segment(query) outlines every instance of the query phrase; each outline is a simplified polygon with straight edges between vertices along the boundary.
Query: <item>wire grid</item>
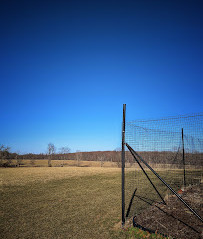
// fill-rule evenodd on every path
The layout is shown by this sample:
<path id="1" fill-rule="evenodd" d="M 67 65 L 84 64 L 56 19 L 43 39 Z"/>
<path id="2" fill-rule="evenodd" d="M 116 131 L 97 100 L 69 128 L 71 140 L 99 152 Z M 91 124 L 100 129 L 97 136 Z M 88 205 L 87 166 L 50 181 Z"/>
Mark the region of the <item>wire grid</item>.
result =
<path id="1" fill-rule="evenodd" d="M 182 116 L 165 118 L 164 119 L 148 120 L 126 121 L 126 141 L 154 170 L 158 172 L 161 177 L 176 191 L 180 190 L 184 184 L 188 185 L 200 183 L 202 175 L 203 143 L 203 113 L 187 115 Z M 125 185 L 126 205 L 127 209 L 133 193 L 136 187 L 137 188 L 136 195 L 144 198 L 151 202 L 155 201 L 160 203 L 161 199 L 155 190 L 131 155 L 129 151 L 126 151 Z M 169 193 L 169 192 L 156 177 L 153 173 L 148 170 L 145 166 L 141 164 L 146 171 L 163 198 Z M 138 208 L 134 199 L 129 216 L 130 216 L 141 211 L 146 207 L 146 203 L 140 201 Z M 185 169 L 185 181 L 184 178 L 184 167 Z M 183 147 L 184 149 L 184 159 L 183 156 Z M 183 130 L 183 139 L 182 136 L 182 128 Z"/>

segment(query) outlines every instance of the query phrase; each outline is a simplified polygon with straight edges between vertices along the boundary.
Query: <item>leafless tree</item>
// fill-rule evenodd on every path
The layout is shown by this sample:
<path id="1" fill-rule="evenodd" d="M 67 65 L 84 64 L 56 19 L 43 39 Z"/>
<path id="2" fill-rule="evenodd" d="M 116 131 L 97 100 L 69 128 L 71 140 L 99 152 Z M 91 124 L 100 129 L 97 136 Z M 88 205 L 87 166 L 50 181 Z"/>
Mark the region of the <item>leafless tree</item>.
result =
<path id="1" fill-rule="evenodd" d="M 3 166 L 4 162 L 3 163 L 4 159 L 4 152 L 3 154 L 5 146 L 4 145 L 0 145 L 0 165 Z"/>
<path id="2" fill-rule="evenodd" d="M 30 159 L 30 163 L 33 167 L 35 164 L 35 159 Z"/>
<path id="3" fill-rule="evenodd" d="M 51 163 L 52 158 L 56 151 L 56 148 L 54 144 L 53 143 L 49 143 L 48 146 L 48 167 L 51 167 L 52 166 Z"/>
<path id="4" fill-rule="evenodd" d="M 0 145 L 0 153 L 1 165 L 10 166 L 12 162 L 12 159 L 10 158 L 10 154 L 9 150 L 10 152 L 10 147 L 2 145 Z M 7 162 L 4 161 L 7 160 Z"/>
<path id="5" fill-rule="evenodd" d="M 99 155 L 99 158 L 98 158 L 100 162 L 101 167 L 103 167 L 104 163 L 104 155 Z"/>
<path id="6" fill-rule="evenodd" d="M 121 148 L 117 148 L 113 151 L 115 151 L 115 160 L 117 164 L 118 167 L 121 167 Z"/>
<path id="7" fill-rule="evenodd" d="M 19 156 L 19 154 L 16 154 L 15 158 L 16 160 L 17 167 L 20 167 L 21 163 L 22 165 L 22 160 Z"/>
<path id="8" fill-rule="evenodd" d="M 83 156 L 81 151 L 80 150 L 76 150 L 76 155 L 77 165 L 79 168 L 80 162 L 82 160 L 82 156 Z"/>
<path id="9" fill-rule="evenodd" d="M 59 151 L 62 155 L 62 158 L 63 160 L 61 165 L 63 168 L 64 164 L 64 160 L 66 159 L 67 155 L 70 151 L 70 148 L 66 146 L 67 147 L 61 147 L 59 150 Z"/>

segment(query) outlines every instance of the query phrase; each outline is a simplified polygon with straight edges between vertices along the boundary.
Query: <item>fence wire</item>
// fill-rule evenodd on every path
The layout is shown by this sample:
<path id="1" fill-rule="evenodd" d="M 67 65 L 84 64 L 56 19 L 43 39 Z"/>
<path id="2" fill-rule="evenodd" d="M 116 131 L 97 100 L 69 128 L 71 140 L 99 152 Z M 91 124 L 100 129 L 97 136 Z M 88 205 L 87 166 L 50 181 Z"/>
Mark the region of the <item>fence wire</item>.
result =
<path id="1" fill-rule="evenodd" d="M 153 169 L 157 171 L 162 178 L 176 191 L 180 190 L 183 186 L 187 186 L 197 184 L 201 182 L 203 161 L 203 113 L 188 115 L 152 120 L 148 120 L 126 121 L 126 143 L 130 145 Z M 146 176 L 135 161 L 130 152 L 126 150 L 125 180 L 126 210 L 129 209 L 129 204 L 132 198 L 133 193 L 137 188 L 136 196 L 144 198 L 150 202 L 161 202 L 160 196 L 159 196 Z M 141 164 L 143 168 L 147 173 L 151 180 L 156 186 L 160 194 L 164 198 L 170 193 L 155 176 L 145 166 Z M 128 216 L 130 217 L 137 213 L 141 212 L 146 206 L 145 202 L 140 200 L 139 207 L 135 199 L 133 201 Z"/>

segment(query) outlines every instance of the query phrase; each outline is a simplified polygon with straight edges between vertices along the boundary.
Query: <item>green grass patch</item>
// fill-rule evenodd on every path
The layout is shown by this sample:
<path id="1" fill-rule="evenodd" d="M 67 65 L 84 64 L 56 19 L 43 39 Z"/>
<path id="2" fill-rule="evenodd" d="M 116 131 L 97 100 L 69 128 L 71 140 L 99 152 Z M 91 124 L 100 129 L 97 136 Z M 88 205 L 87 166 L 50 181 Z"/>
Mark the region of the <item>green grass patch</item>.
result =
<path id="1" fill-rule="evenodd" d="M 129 234 L 129 238 L 134 239 L 144 239 L 142 238 L 151 239 L 173 239 L 170 237 L 166 237 L 161 235 L 156 232 L 151 234 L 150 233 L 137 228 L 131 227 L 126 230 Z"/>

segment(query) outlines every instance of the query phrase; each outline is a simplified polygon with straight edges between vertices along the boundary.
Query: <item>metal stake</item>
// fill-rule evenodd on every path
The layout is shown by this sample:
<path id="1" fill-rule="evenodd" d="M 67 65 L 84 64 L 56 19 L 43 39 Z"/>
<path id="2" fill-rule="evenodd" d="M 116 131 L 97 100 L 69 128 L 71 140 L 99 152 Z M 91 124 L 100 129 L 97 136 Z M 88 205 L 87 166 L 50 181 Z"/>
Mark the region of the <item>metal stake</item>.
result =
<path id="1" fill-rule="evenodd" d="M 125 124 L 126 108 L 126 104 L 123 104 L 123 114 L 122 131 L 122 152 L 121 156 L 122 162 L 122 226 L 124 226 L 125 222 Z"/>
<path id="2" fill-rule="evenodd" d="M 186 179 L 185 166 L 185 158 L 184 145 L 184 140 L 183 127 L 182 130 L 182 143 L 183 157 L 183 163 L 184 171 L 184 175 L 183 182 L 185 188 L 186 186 Z"/>

